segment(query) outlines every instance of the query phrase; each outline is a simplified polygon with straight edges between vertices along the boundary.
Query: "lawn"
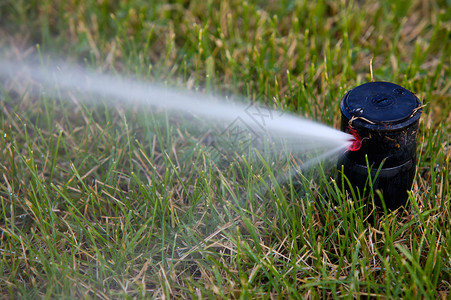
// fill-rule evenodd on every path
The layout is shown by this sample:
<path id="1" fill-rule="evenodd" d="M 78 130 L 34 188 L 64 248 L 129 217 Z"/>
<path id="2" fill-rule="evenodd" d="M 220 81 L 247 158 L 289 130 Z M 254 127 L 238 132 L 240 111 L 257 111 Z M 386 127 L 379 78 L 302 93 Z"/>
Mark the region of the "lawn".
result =
<path id="1" fill-rule="evenodd" d="M 451 103 L 451 4 L 447 1 L 324 1 L 152 0 L 97 1 L 53 0 L 30 1 L 4 0 L 0 2 L 0 58 L 22 62 L 34 59 L 43 67 L 62 60 L 101 74 L 120 74 L 146 82 L 193 91 L 199 95 L 212 94 L 249 105 L 266 105 L 338 128 L 340 120 L 339 102 L 348 89 L 373 80 L 394 82 L 414 92 L 425 105 L 420 122 L 417 171 L 406 207 L 385 214 L 373 208 L 374 194 L 354 198 L 336 185 L 334 162 L 321 164 L 280 182 L 277 174 L 289 170 L 293 157 L 272 152 L 256 157 L 244 151 L 213 154 L 212 146 L 222 131 L 219 127 L 204 124 L 195 116 L 168 113 L 160 108 L 138 106 L 75 90 L 51 92 L 25 76 L 0 77 L 0 298 L 344 298 L 450 298 L 451 281 L 451 173 L 450 169 Z"/>

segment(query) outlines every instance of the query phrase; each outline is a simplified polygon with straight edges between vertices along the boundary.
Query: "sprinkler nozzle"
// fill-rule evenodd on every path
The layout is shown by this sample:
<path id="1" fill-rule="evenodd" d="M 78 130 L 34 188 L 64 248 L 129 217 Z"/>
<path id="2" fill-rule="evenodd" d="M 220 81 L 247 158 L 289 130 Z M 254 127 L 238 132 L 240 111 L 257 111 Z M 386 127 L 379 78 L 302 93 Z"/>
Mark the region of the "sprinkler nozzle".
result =
<path id="1" fill-rule="evenodd" d="M 348 127 L 349 132 L 354 138 L 349 141 L 353 143 L 348 147 L 349 152 L 350 151 L 357 151 L 361 148 L 362 144 L 362 139 L 356 130 L 350 127 Z"/>

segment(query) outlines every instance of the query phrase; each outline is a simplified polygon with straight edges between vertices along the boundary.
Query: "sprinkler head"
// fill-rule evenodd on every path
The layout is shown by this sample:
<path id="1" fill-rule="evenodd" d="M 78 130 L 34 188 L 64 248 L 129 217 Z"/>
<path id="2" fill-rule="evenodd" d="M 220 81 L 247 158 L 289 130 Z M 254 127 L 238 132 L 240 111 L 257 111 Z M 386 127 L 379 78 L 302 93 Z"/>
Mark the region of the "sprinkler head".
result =
<path id="1" fill-rule="evenodd" d="M 415 172 L 417 136 L 422 105 L 419 100 L 413 93 L 398 85 L 387 82 L 371 82 L 359 86 L 349 91 L 343 98 L 340 106 L 342 114 L 341 130 L 350 133 L 354 138 L 351 145 L 338 161 L 339 170 L 343 169 L 344 173 L 349 180 L 352 186 L 357 187 L 362 191 L 367 183 L 368 175 L 370 173 L 373 181 L 373 191 L 380 189 L 387 209 L 395 209 L 405 204 L 408 196 L 407 191 L 411 188 Z M 382 207 L 382 200 L 379 196 L 375 195 L 376 206 Z M 380 173 L 375 176 L 380 167 Z M 368 165 L 372 172 L 368 172 Z M 339 182 L 343 182 L 340 177 Z"/>

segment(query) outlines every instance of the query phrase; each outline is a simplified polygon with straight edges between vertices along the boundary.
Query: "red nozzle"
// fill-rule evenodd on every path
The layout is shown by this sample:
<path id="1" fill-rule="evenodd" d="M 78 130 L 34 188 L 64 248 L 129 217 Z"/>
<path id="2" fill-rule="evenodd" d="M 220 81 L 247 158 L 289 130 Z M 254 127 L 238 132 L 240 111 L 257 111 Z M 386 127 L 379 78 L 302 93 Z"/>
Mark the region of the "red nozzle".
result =
<path id="1" fill-rule="evenodd" d="M 348 127 L 350 133 L 353 135 L 354 139 L 355 140 L 350 140 L 353 142 L 348 148 L 348 150 L 352 151 L 356 151 L 360 149 L 362 144 L 362 139 L 356 130 L 350 127 Z"/>

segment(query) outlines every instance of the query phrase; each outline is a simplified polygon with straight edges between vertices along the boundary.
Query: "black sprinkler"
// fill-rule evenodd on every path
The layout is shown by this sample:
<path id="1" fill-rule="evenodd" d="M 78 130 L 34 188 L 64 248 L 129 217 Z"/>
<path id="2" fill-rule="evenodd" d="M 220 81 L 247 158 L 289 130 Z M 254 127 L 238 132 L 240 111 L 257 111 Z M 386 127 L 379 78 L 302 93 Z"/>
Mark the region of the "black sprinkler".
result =
<path id="1" fill-rule="evenodd" d="M 340 172 L 343 165 L 343 171 L 353 187 L 357 187 L 362 192 L 365 186 L 369 189 L 367 181 L 369 172 L 367 166 L 370 166 L 374 191 L 380 190 L 387 208 L 393 210 L 405 204 L 408 196 L 407 191 L 411 189 L 415 173 L 417 136 L 422 106 L 418 98 L 410 91 L 393 83 L 385 82 L 371 82 L 359 86 L 349 91 L 343 98 L 340 106 L 342 114 L 341 130 L 353 134 L 356 139 L 353 144 L 339 160 L 338 164 Z M 376 206 L 382 207 L 382 199 L 375 193 Z M 375 176 L 380 167 L 380 173 Z"/>

